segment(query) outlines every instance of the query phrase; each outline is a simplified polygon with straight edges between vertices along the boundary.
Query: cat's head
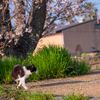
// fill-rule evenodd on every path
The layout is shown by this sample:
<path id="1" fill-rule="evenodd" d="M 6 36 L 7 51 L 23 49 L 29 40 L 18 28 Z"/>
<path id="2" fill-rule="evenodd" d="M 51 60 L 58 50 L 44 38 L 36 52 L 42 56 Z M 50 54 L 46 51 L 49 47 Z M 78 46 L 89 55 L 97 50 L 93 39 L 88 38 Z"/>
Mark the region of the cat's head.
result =
<path id="1" fill-rule="evenodd" d="M 38 73 L 38 71 L 34 64 L 33 65 L 33 62 L 31 66 L 29 66 L 26 67 L 28 71 L 29 69 L 31 73 L 36 72 L 34 73 Z"/>

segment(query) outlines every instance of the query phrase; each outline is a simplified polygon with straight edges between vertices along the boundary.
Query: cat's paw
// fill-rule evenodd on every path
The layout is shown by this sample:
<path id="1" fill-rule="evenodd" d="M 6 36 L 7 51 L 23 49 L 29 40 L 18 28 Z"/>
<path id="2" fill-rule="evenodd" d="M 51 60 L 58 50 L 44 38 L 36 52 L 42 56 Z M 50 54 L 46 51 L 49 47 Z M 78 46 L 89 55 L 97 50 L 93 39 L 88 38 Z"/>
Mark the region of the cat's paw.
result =
<path id="1" fill-rule="evenodd" d="M 26 90 L 28 90 L 28 87 L 26 86 L 23 88 Z"/>
<path id="2" fill-rule="evenodd" d="M 21 89 L 21 87 L 19 86 L 17 86 L 17 89 Z"/>
<path id="3" fill-rule="evenodd" d="M 19 86 L 17 86 L 17 89 L 19 89 Z"/>

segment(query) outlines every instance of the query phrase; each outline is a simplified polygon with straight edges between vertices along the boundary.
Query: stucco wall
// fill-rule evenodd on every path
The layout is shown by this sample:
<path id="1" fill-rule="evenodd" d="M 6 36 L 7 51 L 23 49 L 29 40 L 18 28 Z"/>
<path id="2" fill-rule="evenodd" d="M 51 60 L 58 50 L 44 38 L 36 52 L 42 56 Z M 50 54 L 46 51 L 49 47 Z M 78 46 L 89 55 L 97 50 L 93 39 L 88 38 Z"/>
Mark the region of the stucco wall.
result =
<path id="1" fill-rule="evenodd" d="M 39 49 L 43 48 L 44 45 L 48 47 L 48 45 L 56 45 L 63 46 L 64 45 L 63 38 L 63 34 L 61 33 L 57 33 L 59 34 L 55 34 L 45 37 L 41 38 L 38 43 L 33 53 L 33 57 L 34 55 Z"/>

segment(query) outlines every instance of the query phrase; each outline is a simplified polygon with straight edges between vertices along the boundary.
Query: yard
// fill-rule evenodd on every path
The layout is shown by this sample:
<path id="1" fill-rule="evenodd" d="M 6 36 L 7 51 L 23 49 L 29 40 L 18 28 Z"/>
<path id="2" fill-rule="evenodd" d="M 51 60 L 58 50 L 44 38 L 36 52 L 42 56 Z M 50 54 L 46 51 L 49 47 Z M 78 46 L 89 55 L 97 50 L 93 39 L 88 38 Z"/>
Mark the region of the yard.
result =
<path id="1" fill-rule="evenodd" d="M 2 60 L 1 58 L 0 63 L 1 66 L 0 66 L 2 70 L 0 72 L 1 88 L 0 93 L 1 93 L 0 97 L 3 98 L 9 98 L 9 99 L 13 98 L 16 100 L 16 98 L 20 100 L 21 98 L 23 99 L 30 100 L 27 98 L 35 98 L 32 100 L 44 100 L 44 99 L 35 99 L 38 97 L 42 98 L 42 96 L 46 100 L 51 100 L 55 97 L 68 96 L 62 99 L 67 100 L 73 100 L 71 99 L 66 99 L 70 96 L 67 95 L 72 95 L 69 97 L 76 98 L 87 98 L 85 100 L 89 100 L 88 99 L 87 97 L 99 97 L 100 92 L 99 89 L 99 83 L 100 85 L 99 78 L 99 69 L 98 71 L 94 71 L 91 75 L 91 66 L 85 63 L 84 61 L 80 62 L 76 60 L 71 58 L 71 56 L 65 48 L 63 48 L 56 46 L 49 46 L 49 48 L 45 47 L 40 51 L 33 57 L 31 53 L 27 55 L 26 59 L 20 58 L 21 59 L 14 58 L 11 56 L 6 58 Z M 11 77 L 11 71 L 14 65 L 19 64 L 27 66 L 31 64 L 33 61 L 35 65 L 38 69 L 38 75 L 36 74 L 35 73 L 26 80 L 28 88 L 29 86 L 30 88 L 26 93 L 23 89 L 19 90 L 16 90 L 16 86 L 14 83 L 14 82 Z M 84 100 L 85 99 L 81 99 L 82 100 Z"/>

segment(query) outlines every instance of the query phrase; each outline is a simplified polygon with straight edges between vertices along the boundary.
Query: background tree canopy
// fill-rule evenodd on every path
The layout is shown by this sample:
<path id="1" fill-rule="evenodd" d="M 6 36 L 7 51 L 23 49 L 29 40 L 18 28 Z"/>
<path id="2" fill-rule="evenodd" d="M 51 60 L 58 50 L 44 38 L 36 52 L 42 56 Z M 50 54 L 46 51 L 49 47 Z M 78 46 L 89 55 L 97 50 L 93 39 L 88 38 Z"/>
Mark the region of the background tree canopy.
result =
<path id="1" fill-rule="evenodd" d="M 87 16 L 90 16 L 90 18 L 94 18 L 94 16 L 96 16 L 94 5 L 95 4 L 89 3 L 87 3 L 86 0 L 0 0 L 0 53 L 1 55 L 5 54 L 7 55 L 11 54 L 15 56 L 22 56 L 24 57 L 27 53 L 29 51 L 35 48 L 37 44 L 38 40 L 46 34 L 51 32 L 55 27 L 55 26 L 67 24 L 66 23 L 68 20 L 71 24 L 73 22 L 73 18 L 76 16 L 84 16 L 85 20 L 86 20 Z M 11 21 L 12 18 L 14 26 L 12 26 Z M 55 23 L 59 21 L 59 25 Z"/>

